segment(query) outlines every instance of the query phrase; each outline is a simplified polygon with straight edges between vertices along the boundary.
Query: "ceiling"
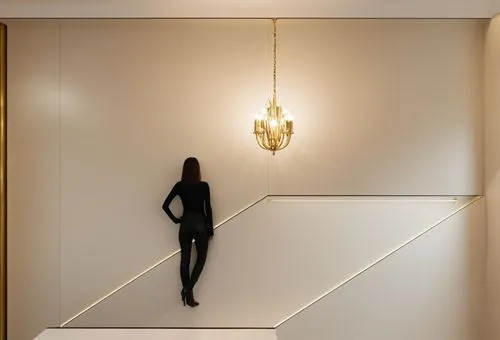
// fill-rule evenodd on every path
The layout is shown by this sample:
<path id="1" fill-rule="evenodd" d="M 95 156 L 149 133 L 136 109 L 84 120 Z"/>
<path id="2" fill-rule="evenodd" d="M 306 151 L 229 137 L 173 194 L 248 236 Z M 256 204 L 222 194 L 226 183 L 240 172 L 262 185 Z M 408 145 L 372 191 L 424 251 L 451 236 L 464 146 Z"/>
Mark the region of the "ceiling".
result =
<path id="1" fill-rule="evenodd" d="M 0 18 L 163 18 L 186 17 L 247 18 L 276 17 L 283 18 L 287 17 L 300 18 L 369 18 L 489 18 L 500 10 L 500 0 L 74 0 L 0 0 Z"/>

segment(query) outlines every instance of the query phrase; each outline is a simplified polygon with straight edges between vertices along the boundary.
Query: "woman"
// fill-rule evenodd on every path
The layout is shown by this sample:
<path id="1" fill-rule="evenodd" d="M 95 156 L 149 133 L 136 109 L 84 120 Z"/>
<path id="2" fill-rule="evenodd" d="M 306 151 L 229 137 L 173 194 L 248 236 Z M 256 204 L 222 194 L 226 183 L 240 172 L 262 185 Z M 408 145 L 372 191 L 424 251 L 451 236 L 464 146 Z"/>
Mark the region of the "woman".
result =
<path id="1" fill-rule="evenodd" d="M 181 297 L 184 305 L 188 304 L 191 307 L 195 307 L 199 304 L 194 298 L 193 289 L 201 273 L 206 260 L 209 239 L 214 235 L 213 228 L 212 211 L 210 201 L 210 192 L 208 183 L 201 181 L 201 174 L 198 160 L 193 157 L 189 157 L 184 162 L 181 181 L 176 183 L 164 201 L 162 208 L 174 223 L 180 223 L 179 236 L 179 241 L 181 249 L 181 253 L 180 274 L 183 287 L 181 293 Z M 178 195 L 182 202 L 184 212 L 181 218 L 177 218 L 171 211 L 169 207 L 172 201 Z M 197 255 L 196 263 L 191 274 L 189 272 L 192 242 L 194 238 Z"/>

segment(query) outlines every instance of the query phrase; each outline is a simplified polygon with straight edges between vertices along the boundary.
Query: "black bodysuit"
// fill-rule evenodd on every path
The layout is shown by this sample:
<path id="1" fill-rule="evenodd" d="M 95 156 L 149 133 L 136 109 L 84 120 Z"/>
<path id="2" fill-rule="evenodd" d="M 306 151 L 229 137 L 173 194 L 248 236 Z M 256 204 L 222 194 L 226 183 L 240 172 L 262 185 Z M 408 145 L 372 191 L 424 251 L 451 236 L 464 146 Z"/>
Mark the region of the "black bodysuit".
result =
<path id="1" fill-rule="evenodd" d="M 212 212 L 210 201 L 210 191 L 209 186 L 206 182 L 188 183 L 181 181 L 176 183 L 164 201 L 162 208 L 174 223 L 180 223 L 179 236 L 179 241 L 181 249 L 181 256 L 180 273 L 182 282 L 184 289 L 192 289 L 196 283 L 201 273 L 205 263 L 208 249 L 208 238 L 214 234 Z M 177 194 L 181 199 L 184 211 L 182 218 L 177 218 L 168 207 Z M 189 270 L 192 242 L 194 238 L 197 252 L 197 258 L 191 276 Z"/>
<path id="2" fill-rule="evenodd" d="M 163 205 L 163 209 L 174 223 L 179 223 L 183 220 L 174 216 L 169 207 L 173 199 L 178 195 L 181 199 L 184 211 L 183 215 L 194 214 L 200 214 L 205 216 L 206 220 L 206 225 L 209 236 L 213 236 L 213 225 L 212 212 L 210 200 L 210 191 L 208 183 L 204 182 L 193 183 L 191 184 L 180 181 L 176 183 L 167 197 Z"/>

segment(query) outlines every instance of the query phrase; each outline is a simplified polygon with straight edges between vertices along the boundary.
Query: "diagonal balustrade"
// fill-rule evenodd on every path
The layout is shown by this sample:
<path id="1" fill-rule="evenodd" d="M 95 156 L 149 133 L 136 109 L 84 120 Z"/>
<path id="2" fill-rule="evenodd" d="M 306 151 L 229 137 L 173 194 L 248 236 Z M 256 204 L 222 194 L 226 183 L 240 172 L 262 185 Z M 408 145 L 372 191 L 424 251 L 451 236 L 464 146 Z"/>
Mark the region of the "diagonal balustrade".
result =
<path id="1" fill-rule="evenodd" d="M 176 254 L 153 268 L 64 324 L 67 327 L 221 327 L 274 327 L 294 315 L 300 310 L 323 295 L 398 249 L 470 203 L 472 197 L 283 197 L 269 196 L 224 223 L 216 232 L 216 236 L 210 245 L 209 259 L 195 294 L 201 305 L 194 309 L 181 306 L 179 293 L 178 258 Z"/>

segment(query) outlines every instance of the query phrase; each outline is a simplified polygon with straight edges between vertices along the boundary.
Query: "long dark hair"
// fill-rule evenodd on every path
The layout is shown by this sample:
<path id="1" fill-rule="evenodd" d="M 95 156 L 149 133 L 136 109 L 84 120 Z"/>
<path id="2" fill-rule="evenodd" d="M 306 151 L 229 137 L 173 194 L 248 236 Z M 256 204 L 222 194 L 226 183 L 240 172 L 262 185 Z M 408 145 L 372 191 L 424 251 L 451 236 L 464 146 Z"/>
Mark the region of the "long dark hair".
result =
<path id="1" fill-rule="evenodd" d="M 183 182 L 190 183 L 197 183 L 201 181 L 201 175 L 200 166 L 198 160 L 194 157 L 190 157 L 185 160 L 183 165 L 182 176 L 181 178 Z"/>

